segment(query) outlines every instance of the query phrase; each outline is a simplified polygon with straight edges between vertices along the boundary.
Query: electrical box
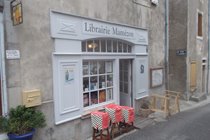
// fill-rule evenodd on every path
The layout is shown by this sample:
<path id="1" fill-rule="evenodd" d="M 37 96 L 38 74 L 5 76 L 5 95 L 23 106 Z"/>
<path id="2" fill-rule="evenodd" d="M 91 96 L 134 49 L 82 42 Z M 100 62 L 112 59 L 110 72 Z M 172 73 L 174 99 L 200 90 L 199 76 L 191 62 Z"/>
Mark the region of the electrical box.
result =
<path id="1" fill-rule="evenodd" d="M 23 105 L 25 105 L 27 107 L 31 107 L 41 105 L 41 94 L 40 90 L 36 89 L 35 90 L 23 91 Z"/>
<path id="2" fill-rule="evenodd" d="M 155 5 L 158 5 L 159 1 L 158 3 L 158 0 L 151 0 L 151 3 Z"/>

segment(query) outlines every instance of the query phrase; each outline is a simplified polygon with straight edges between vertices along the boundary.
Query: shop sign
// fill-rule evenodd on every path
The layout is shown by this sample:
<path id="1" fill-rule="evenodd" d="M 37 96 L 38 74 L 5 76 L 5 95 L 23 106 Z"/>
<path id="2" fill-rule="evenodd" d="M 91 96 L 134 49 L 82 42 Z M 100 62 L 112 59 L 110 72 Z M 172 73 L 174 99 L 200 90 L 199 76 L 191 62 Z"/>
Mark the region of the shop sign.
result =
<path id="1" fill-rule="evenodd" d="M 50 13 L 51 19 L 51 36 L 54 38 L 60 38 L 80 40 L 85 40 L 85 39 L 102 37 L 116 38 L 128 41 L 135 44 L 148 45 L 148 31 L 144 29 L 141 29 L 137 27 L 132 27 L 128 25 L 124 25 L 116 23 L 112 23 L 95 19 L 89 19 L 85 17 L 83 17 L 72 15 L 65 14 L 54 11 L 51 11 L 51 15 Z"/>
<path id="2" fill-rule="evenodd" d="M 20 0 L 13 0 L 13 2 L 12 0 L 10 4 L 11 10 L 11 18 L 14 26 L 17 25 L 21 24 L 22 22 L 23 24 L 23 17 L 22 8 L 22 4 Z"/>
<path id="3" fill-rule="evenodd" d="M 94 22 L 90 22 L 87 21 L 83 22 L 83 32 L 86 33 L 101 34 L 106 35 L 121 36 L 133 38 L 134 36 L 134 32 L 131 30 L 124 28 L 126 27 L 121 27 L 113 26 L 105 24 L 99 23 L 101 24 Z"/>
<path id="4" fill-rule="evenodd" d="M 185 50 L 176 50 L 176 55 L 179 56 L 186 56 L 187 51 Z"/>

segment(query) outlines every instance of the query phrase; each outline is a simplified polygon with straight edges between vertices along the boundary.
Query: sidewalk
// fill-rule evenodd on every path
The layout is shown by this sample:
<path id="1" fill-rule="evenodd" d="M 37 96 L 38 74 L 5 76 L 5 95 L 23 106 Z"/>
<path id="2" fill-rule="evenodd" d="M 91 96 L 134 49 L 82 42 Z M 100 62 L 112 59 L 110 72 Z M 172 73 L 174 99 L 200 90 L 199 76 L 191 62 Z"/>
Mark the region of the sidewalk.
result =
<path id="1" fill-rule="evenodd" d="M 141 129 L 148 126 L 153 125 L 154 125 L 159 122 L 165 121 L 169 121 L 166 119 L 165 118 L 163 113 L 154 113 L 152 114 L 147 118 L 145 118 L 143 119 L 138 116 L 136 117 L 135 122 L 135 126 L 140 128 Z M 190 101 L 180 100 L 180 110 L 181 112 L 196 108 L 202 106 L 206 105 L 206 104 L 210 103 L 210 96 L 207 96 L 207 99 L 199 102 Z M 114 139 L 115 140 L 119 140 L 123 137 L 127 135 L 129 135 L 139 130 L 134 130 L 132 131 L 131 131 L 120 136 Z"/>

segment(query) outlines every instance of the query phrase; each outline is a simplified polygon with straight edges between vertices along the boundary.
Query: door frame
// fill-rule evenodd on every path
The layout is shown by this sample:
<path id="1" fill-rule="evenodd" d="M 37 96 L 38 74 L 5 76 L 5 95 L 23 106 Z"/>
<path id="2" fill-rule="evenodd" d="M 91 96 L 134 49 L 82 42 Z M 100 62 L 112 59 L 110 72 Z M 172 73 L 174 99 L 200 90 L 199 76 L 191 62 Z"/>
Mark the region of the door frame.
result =
<path id="1" fill-rule="evenodd" d="M 128 60 L 129 65 L 128 68 L 129 66 L 128 71 L 129 75 L 128 79 L 129 77 L 128 82 L 129 82 L 128 85 L 129 91 L 128 89 L 129 94 L 128 92 L 129 96 L 130 97 L 126 100 L 130 100 L 130 101 L 126 101 L 126 103 L 128 102 L 128 105 L 126 105 L 132 107 L 133 105 L 133 82 L 132 84 L 133 80 L 133 67 L 132 69 L 133 64 L 131 63 L 133 63 L 133 59 L 119 59 L 119 92 L 120 102 L 119 100 L 120 105 L 122 105 L 121 102 L 121 95 L 122 97 L 120 87 L 121 86 L 120 77 L 121 72 L 120 69 L 120 61 L 124 60 Z"/>

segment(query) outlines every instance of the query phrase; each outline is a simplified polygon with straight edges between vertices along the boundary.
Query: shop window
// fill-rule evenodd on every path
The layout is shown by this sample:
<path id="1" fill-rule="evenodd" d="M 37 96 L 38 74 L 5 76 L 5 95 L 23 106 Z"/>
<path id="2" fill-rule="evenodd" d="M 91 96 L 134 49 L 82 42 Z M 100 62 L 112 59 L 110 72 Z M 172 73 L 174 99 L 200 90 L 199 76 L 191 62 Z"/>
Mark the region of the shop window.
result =
<path id="1" fill-rule="evenodd" d="M 202 20 L 203 16 L 202 13 L 198 12 L 198 23 L 197 27 L 198 25 L 197 30 L 198 28 L 197 35 L 198 37 L 202 37 L 203 35 L 202 26 L 202 22 L 203 18 Z"/>
<path id="2" fill-rule="evenodd" d="M 94 40 L 87 40 L 82 42 L 82 52 L 89 52 L 106 53 L 131 53 L 132 51 L 132 45 L 129 43 L 128 42 L 114 39 L 98 39 Z"/>
<path id="3" fill-rule="evenodd" d="M 97 104 L 103 103 L 108 101 L 113 100 L 113 62 L 111 61 L 100 61 L 87 60 L 83 61 L 83 106 L 86 107 L 91 106 Z"/>

